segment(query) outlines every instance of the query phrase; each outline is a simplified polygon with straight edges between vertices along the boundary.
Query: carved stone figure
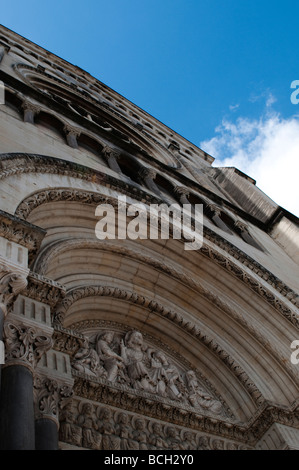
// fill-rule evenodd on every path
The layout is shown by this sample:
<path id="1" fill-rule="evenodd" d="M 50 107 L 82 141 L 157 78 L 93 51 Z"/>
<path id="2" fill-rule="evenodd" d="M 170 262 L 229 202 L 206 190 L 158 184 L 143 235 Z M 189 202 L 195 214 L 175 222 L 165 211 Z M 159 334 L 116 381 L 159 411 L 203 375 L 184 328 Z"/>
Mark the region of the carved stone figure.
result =
<path id="1" fill-rule="evenodd" d="M 197 446 L 196 447 L 195 434 L 190 431 L 186 431 L 183 433 L 182 444 L 182 448 L 185 450 L 195 450 Z"/>
<path id="2" fill-rule="evenodd" d="M 101 450 L 120 450 L 120 438 L 116 434 L 115 426 L 112 414 L 109 408 L 101 408 L 99 413 L 98 428 L 102 435 L 102 443 Z"/>
<path id="3" fill-rule="evenodd" d="M 93 407 L 90 403 L 84 403 L 82 407 L 82 413 L 78 417 L 78 421 L 77 419 L 78 424 L 82 427 L 82 442 L 83 446 L 88 448 L 95 449 L 100 449 L 100 445 L 101 443 L 100 439 L 101 435 L 96 432 L 98 428 L 96 417 Z"/>
<path id="4" fill-rule="evenodd" d="M 125 341 L 121 340 L 121 355 L 127 368 L 127 371 L 132 387 L 138 390 L 141 390 L 153 392 L 154 390 L 153 386 L 154 384 L 151 378 L 148 370 L 144 362 L 145 356 L 143 348 L 143 338 L 141 333 L 137 331 L 133 330 L 126 334 Z"/>
<path id="5" fill-rule="evenodd" d="M 186 377 L 187 385 L 189 396 L 189 400 L 192 406 L 196 407 L 199 406 L 212 412 L 212 413 L 219 414 L 221 413 L 222 407 L 221 403 L 219 401 L 215 400 L 201 388 L 199 384 L 194 371 L 190 370 L 191 371 L 186 372 Z"/>
<path id="6" fill-rule="evenodd" d="M 174 364 L 170 364 L 165 355 L 160 351 L 156 351 L 152 354 L 151 371 L 151 375 L 153 380 L 156 385 L 156 392 L 161 396 L 168 397 L 174 399 L 180 399 L 182 396 L 182 391 L 185 387 L 182 379 L 180 374 L 178 370 Z M 181 392 L 179 389 L 180 386 Z"/>
<path id="7" fill-rule="evenodd" d="M 206 436 L 200 436 L 198 440 L 198 450 L 210 450 L 210 445 L 209 441 L 210 441 L 208 437 Z"/>
<path id="8" fill-rule="evenodd" d="M 166 440 L 167 444 L 167 448 L 173 450 L 182 450 L 183 448 L 181 441 L 179 437 L 178 432 L 175 427 L 171 426 L 168 426 L 166 432 L 167 436 Z"/>
<path id="9" fill-rule="evenodd" d="M 75 424 L 76 415 L 77 411 L 74 406 L 72 402 L 68 402 L 60 412 L 60 439 L 65 442 L 70 443 L 74 445 L 81 446 L 82 436 L 82 428 Z"/>
<path id="10" fill-rule="evenodd" d="M 133 432 L 133 438 L 135 442 L 136 442 L 138 446 L 137 448 L 140 450 L 148 450 L 148 446 L 147 443 L 148 439 L 148 435 L 145 429 L 145 422 L 142 418 L 138 418 L 135 422 L 135 429 Z"/>
<path id="11" fill-rule="evenodd" d="M 126 413 L 122 412 L 118 415 L 118 417 L 116 427 L 116 433 L 120 438 L 120 449 L 123 450 L 138 450 L 138 445 L 133 439 L 133 432 L 132 428 L 129 424 L 129 417 Z"/>
<path id="12" fill-rule="evenodd" d="M 97 337 L 96 346 L 96 350 L 99 357 L 103 362 L 105 370 L 107 371 L 107 380 L 114 382 L 117 377 L 119 369 L 121 369 L 124 367 L 123 362 L 123 358 L 113 351 L 111 347 L 114 337 L 114 332 L 106 332 Z"/>
<path id="13" fill-rule="evenodd" d="M 90 375 L 94 377 L 102 377 L 106 378 L 107 374 L 103 367 L 100 365 L 100 361 L 97 353 L 94 349 L 90 348 L 86 345 L 84 347 L 80 348 L 78 352 L 74 355 L 73 367 L 77 370 L 87 375 Z"/>
<path id="14" fill-rule="evenodd" d="M 160 423 L 156 422 L 154 422 L 150 424 L 152 431 L 149 437 L 149 442 L 151 450 L 152 449 L 162 450 L 167 448 L 167 445 Z"/>

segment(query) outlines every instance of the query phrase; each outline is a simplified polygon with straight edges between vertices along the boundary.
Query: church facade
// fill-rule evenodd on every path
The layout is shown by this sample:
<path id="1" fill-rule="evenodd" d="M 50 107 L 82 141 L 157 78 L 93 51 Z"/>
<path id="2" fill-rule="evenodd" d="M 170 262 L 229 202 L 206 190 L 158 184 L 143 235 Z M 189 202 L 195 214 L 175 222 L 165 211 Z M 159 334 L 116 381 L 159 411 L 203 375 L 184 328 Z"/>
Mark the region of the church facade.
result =
<path id="1" fill-rule="evenodd" d="M 0 449 L 193 450 L 248 450 L 299 449 L 299 366 L 295 352 L 299 339 L 299 220 L 265 195 L 251 178 L 235 168 L 218 167 L 214 158 L 84 71 L 2 26 L 0 30 L 0 76 L 3 98 L 0 105 L 0 334 L 1 343 Z M 161 219 L 158 224 L 158 237 L 138 236 L 138 224 L 131 213 L 124 213 L 122 208 L 142 208 L 147 213 L 151 207 L 168 208 L 174 205 L 185 213 L 190 208 L 190 235 L 177 236 L 172 218 L 168 237 L 161 237 Z M 201 207 L 202 227 L 200 246 L 187 250 L 197 211 Z M 112 236 L 99 236 L 98 225 L 112 228 Z M 130 223 L 136 236 L 123 236 Z M 102 222 L 109 209 L 114 213 Z M 143 228 L 150 229 L 148 218 Z"/>

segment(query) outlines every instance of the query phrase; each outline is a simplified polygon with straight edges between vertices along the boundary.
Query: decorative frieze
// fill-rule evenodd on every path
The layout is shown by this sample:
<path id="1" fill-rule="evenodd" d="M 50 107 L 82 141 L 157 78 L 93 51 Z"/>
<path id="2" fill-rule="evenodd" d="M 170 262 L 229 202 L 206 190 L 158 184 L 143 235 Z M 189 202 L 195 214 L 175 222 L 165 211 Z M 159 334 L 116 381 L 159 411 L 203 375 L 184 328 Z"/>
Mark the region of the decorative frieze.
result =
<path id="1" fill-rule="evenodd" d="M 66 403 L 61 412 L 60 435 L 60 443 L 69 443 L 75 447 L 99 450 L 216 450 L 220 449 L 237 450 L 252 448 L 244 443 L 201 433 L 176 425 L 145 417 L 139 413 L 132 413 L 113 407 L 100 405 L 94 402 L 83 400 L 76 397 Z"/>

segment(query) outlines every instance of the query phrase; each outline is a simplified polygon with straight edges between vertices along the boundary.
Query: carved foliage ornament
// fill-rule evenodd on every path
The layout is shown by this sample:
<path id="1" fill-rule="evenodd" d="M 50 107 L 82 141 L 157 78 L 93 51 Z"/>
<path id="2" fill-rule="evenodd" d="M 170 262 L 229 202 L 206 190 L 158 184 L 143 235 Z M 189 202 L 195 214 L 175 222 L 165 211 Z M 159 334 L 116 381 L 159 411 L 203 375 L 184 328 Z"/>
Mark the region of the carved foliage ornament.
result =
<path id="1" fill-rule="evenodd" d="M 20 325 L 7 320 L 4 325 L 4 337 L 6 357 L 5 364 L 14 363 L 25 365 L 35 369 L 35 367 L 42 354 L 52 348 L 52 339 L 36 329 L 30 326 Z"/>
<path id="2" fill-rule="evenodd" d="M 59 412 L 59 408 L 63 405 L 64 401 L 68 400 L 72 396 L 72 392 L 71 388 L 61 384 L 57 381 L 51 379 L 47 377 L 39 377 L 37 374 L 34 379 L 34 391 L 35 413 L 35 418 L 46 418 L 53 419 L 58 425 Z"/>
<path id="3" fill-rule="evenodd" d="M 27 285 L 27 281 L 26 276 L 19 273 L 12 272 L 6 265 L 0 263 L 0 305 L 5 315 L 8 308 L 12 303 L 18 294 L 25 289 Z"/>

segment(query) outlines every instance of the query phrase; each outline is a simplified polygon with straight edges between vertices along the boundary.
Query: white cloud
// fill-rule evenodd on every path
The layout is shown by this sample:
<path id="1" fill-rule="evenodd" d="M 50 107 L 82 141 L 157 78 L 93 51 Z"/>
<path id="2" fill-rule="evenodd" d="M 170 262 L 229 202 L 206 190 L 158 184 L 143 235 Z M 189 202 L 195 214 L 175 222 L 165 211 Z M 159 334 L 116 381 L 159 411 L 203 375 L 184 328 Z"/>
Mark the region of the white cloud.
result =
<path id="1" fill-rule="evenodd" d="M 299 217 L 299 120 L 297 115 L 284 120 L 278 113 L 269 112 L 259 119 L 238 118 L 235 122 L 224 120 L 216 130 L 216 136 L 209 140 L 201 143 L 201 148 L 216 158 L 214 166 L 234 166 L 256 180 L 258 187 L 278 204 Z M 276 99 L 270 94 L 265 105 L 269 108 Z"/>

